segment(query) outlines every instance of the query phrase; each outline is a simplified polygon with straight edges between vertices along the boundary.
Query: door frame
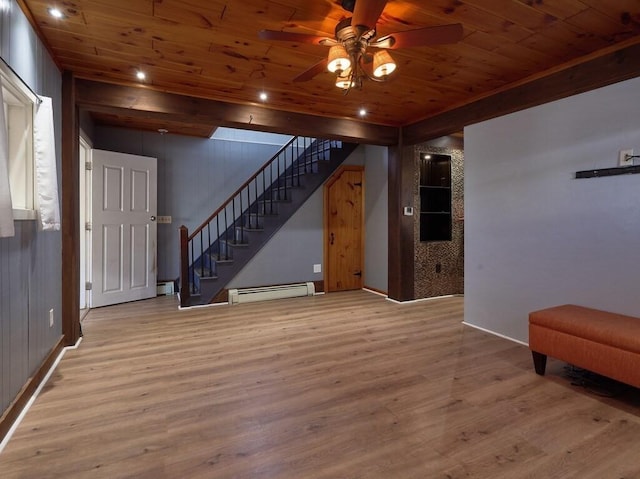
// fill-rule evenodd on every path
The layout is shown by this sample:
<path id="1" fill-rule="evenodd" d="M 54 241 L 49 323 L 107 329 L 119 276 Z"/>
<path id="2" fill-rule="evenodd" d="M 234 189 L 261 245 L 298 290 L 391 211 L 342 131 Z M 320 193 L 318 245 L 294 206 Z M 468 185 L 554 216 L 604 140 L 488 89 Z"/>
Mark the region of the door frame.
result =
<path id="1" fill-rule="evenodd" d="M 365 279 L 365 272 L 364 268 L 365 262 L 365 213 L 364 209 L 365 203 L 365 178 L 364 173 L 365 167 L 362 165 L 340 165 L 334 172 L 328 180 L 324 183 L 323 192 L 323 245 L 324 277 L 325 279 L 323 288 L 325 293 L 331 292 L 328 278 L 330 273 L 329 248 L 329 197 L 328 193 L 331 186 L 339 179 L 343 172 L 348 171 L 358 171 L 362 173 L 362 185 L 361 190 L 362 200 L 361 204 L 362 206 L 361 225 L 360 229 L 361 233 L 360 237 L 361 247 L 361 257 L 360 261 L 362 274 L 361 279 L 361 286 L 364 287 Z"/>
<path id="2" fill-rule="evenodd" d="M 79 144 L 79 256 L 80 264 L 79 271 L 80 275 L 79 294 L 79 305 L 81 310 L 86 310 L 90 309 L 90 293 L 86 286 L 87 282 L 91 282 L 92 272 L 91 267 L 92 263 L 91 248 L 91 229 L 86 226 L 92 223 L 91 210 L 91 169 L 86 165 L 91 163 L 91 159 L 92 143 L 86 134 L 80 129 Z"/>

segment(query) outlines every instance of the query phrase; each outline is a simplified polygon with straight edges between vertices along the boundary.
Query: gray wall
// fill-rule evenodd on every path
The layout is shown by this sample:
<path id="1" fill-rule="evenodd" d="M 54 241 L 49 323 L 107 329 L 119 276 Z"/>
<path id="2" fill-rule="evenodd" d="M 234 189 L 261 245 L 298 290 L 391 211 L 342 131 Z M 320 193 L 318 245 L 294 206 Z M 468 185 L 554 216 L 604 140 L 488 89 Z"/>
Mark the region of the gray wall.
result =
<path id="1" fill-rule="evenodd" d="M 158 215 L 172 215 L 173 224 L 158 224 L 158 278 L 172 280 L 179 276 L 179 246 L 178 227 L 183 224 L 192 231 L 252 174 L 279 149 L 278 145 L 239 141 L 213 140 L 100 126 L 95 126 L 94 148 L 154 157 L 158 158 Z M 324 273 L 313 273 L 313 264 L 323 264 L 323 192 L 319 188 L 274 237 L 230 283 L 228 287 L 245 287 L 322 280 Z M 366 196 L 365 209 L 366 235 L 365 256 L 365 285 L 384 291 L 387 289 L 387 147 L 360 146 L 344 163 L 365 165 Z M 287 261 L 282 261 L 282 251 L 287 251 Z"/>
<path id="2" fill-rule="evenodd" d="M 312 195 L 272 238 L 249 262 L 229 284 L 229 288 L 235 288 L 260 286 L 322 280 L 323 273 L 313 273 L 313 264 L 323 264 L 323 191 L 320 187 Z"/>
<path id="3" fill-rule="evenodd" d="M 387 294 L 388 291 L 388 148 L 384 147 L 364 145 L 365 169 L 365 253 L 364 286 Z"/>
<path id="4" fill-rule="evenodd" d="M 638 316 L 640 308 L 637 279 L 640 268 L 640 174 L 588 179 L 575 179 L 575 171 L 617 166 L 619 149 L 633 148 L 640 154 L 640 119 L 636 100 L 640 97 L 640 78 L 631 80 L 468 127 L 465 132 L 465 322 L 526 342 L 528 338 L 528 312 L 560 304 L 571 303 Z"/>
<path id="5" fill-rule="evenodd" d="M 191 231 L 198 226 L 260 167 L 278 151 L 281 145 L 207 139 L 152 132 L 148 132 L 101 126 L 95 126 L 94 148 L 158 158 L 158 216 L 172 216 L 172 224 L 158 224 L 158 280 L 173 280 L 179 277 L 179 226 L 184 225 Z"/>
<path id="6" fill-rule="evenodd" d="M 231 282 L 229 286 L 235 288 L 320 280 L 324 277 L 323 273 L 313 273 L 313 264 L 321 264 L 324 272 L 323 255 L 323 189 L 319 188 L 310 198 L 275 235 L 272 241 L 263 248 Z M 345 160 L 344 164 L 365 165 L 365 270 L 364 285 L 386 292 L 388 280 L 387 269 L 387 166 L 388 149 L 384 147 L 361 145 Z M 283 260 L 283 254 L 286 250 L 286 261 Z"/>
<path id="7" fill-rule="evenodd" d="M 15 221 L 16 235 L 12 238 L 0 238 L 0 415 L 8 406 L 31 375 L 40 365 L 61 335 L 61 234 L 57 232 L 39 232 L 34 221 Z M 60 135 L 61 129 L 61 77 L 60 73 L 14 0 L 10 0 L 7 9 L 0 9 L 0 55 L 35 92 L 53 98 L 58 173 L 61 169 Z M 54 327 L 49 327 L 49 309 L 54 309 Z M 60 174 L 58 180 L 60 187 Z"/>

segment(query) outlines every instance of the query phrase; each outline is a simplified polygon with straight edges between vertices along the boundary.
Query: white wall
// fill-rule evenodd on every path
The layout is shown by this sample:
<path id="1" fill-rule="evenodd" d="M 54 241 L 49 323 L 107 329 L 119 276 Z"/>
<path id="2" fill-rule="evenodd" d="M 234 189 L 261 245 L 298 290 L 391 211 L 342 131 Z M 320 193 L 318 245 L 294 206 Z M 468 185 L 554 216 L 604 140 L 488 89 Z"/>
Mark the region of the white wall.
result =
<path id="1" fill-rule="evenodd" d="M 526 342 L 528 338 L 528 312 L 560 304 L 571 303 L 638 316 L 640 312 L 638 273 L 640 269 L 640 174 L 590 179 L 575 179 L 575 171 L 617 166 L 619 149 L 633 148 L 640 154 L 640 117 L 637 100 L 640 96 L 640 78 L 631 80 L 471 126 L 465 129 L 465 322 Z"/>

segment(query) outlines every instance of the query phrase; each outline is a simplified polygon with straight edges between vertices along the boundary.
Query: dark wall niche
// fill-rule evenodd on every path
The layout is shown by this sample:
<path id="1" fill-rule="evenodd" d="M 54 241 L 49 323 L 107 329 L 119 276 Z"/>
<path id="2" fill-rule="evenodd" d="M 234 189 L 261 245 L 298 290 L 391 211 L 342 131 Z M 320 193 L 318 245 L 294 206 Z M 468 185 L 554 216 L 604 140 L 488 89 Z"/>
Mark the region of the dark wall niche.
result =
<path id="1" fill-rule="evenodd" d="M 452 233 L 451 155 L 420 153 L 420 178 L 419 185 L 420 207 L 420 241 L 424 242 L 441 241 L 451 241 Z"/>

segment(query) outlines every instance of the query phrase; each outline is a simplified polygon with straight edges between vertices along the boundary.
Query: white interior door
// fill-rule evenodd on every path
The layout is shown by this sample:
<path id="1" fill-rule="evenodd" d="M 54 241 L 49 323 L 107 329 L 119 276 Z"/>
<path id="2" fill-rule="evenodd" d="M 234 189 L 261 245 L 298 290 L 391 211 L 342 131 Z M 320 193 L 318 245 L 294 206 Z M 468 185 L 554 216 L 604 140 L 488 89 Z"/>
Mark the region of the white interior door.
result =
<path id="1" fill-rule="evenodd" d="M 157 160 L 153 158 L 93 149 L 92 154 L 92 272 L 91 307 L 96 307 L 155 297 L 156 293 L 156 258 L 157 224 L 155 220 L 157 205 Z"/>

